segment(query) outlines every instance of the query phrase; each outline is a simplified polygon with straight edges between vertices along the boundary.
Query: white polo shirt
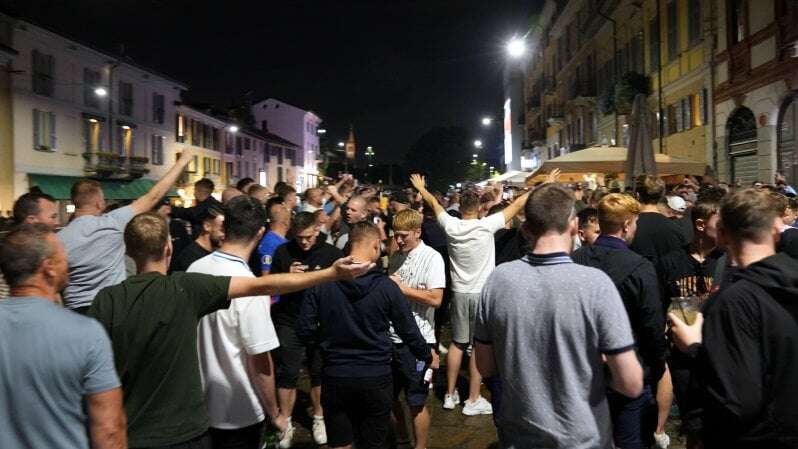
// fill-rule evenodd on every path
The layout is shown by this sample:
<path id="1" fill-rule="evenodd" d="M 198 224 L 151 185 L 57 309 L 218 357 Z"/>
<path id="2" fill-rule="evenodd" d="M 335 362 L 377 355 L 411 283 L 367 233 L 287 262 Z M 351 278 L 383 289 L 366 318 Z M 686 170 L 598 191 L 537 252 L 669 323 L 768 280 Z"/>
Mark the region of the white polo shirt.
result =
<path id="1" fill-rule="evenodd" d="M 426 290 L 446 288 L 445 266 L 443 258 L 437 251 L 420 241 L 418 246 L 409 253 L 404 261 L 394 274 L 400 277 L 403 282 L 412 288 Z M 411 300 L 410 306 L 411 312 L 422 335 L 427 343 L 432 344 L 436 342 L 435 331 L 434 308 Z M 401 343 L 402 341 L 391 326 L 391 337 L 394 342 Z"/>
<path id="2" fill-rule="evenodd" d="M 246 369 L 246 356 L 263 353 L 278 348 L 279 342 L 270 315 L 270 298 L 265 296 L 232 299 L 228 309 L 215 312 L 202 318 L 198 327 L 198 349 L 200 370 L 206 397 L 211 427 L 222 429 L 238 429 L 258 423 L 265 419 L 265 415 Z M 222 276 L 254 277 L 247 262 L 238 257 L 217 251 L 194 262 L 187 271 Z"/>

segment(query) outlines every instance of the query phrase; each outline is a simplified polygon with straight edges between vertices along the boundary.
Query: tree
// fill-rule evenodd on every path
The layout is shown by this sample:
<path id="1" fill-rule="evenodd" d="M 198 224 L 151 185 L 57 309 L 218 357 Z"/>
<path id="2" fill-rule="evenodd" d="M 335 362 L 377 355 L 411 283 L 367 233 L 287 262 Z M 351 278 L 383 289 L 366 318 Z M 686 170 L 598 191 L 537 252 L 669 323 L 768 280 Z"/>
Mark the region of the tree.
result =
<path id="1" fill-rule="evenodd" d="M 473 151 L 469 141 L 469 135 L 464 129 L 457 127 L 435 127 L 422 135 L 411 147 L 405 157 L 404 166 L 409 173 L 422 173 L 427 175 L 427 182 L 435 189 L 443 191 L 447 190 L 449 185 L 462 181 L 468 178 Z"/>

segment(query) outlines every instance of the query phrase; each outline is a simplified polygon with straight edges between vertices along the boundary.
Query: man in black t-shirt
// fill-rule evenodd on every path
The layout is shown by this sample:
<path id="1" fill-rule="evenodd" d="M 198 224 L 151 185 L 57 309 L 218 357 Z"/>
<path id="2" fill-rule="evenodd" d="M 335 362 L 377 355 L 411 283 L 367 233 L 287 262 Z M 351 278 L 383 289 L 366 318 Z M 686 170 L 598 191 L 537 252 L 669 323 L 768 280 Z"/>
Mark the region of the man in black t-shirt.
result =
<path id="1" fill-rule="evenodd" d="M 167 225 L 163 218 L 153 213 L 145 213 L 135 217 L 125 226 L 124 239 L 128 254 L 135 260 L 138 274 L 117 285 L 105 288 L 98 293 L 88 313 L 102 324 L 111 338 L 116 368 L 122 383 L 128 427 L 128 443 L 131 448 L 169 447 L 174 449 L 209 447 L 208 427 L 209 423 L 199 371 L 197 349 L 197 325 L 202 316 L 227 307 L 231 298 L 287 293 L 343 278 L 352 278 L 368 270 L 373 264 L 354 264 L 348 259 L 339 260 L 330 268 L 308 273 L 268 275 L 259 278 L 219 277 L 194 273 L 177 273 L 166 276 L 172 248 Z M 252 225 L 262 230 L 262 222 L 256 221 Z"/>
<path id="2" fill-rule="evenodd" d="M 672 251 L 680 248 L 689 243 L 677 223 L 663 215 L 659 210 L 659 206 L 663 201 L 666 188 L 664 182 L 659 178 L 649 175 L 643 175 L 636 181 L 636 194 L 642 206 L 641 212 L 638 219 L 635 238 L 630 247 L 634 251 L 656 264 L 659 258 Z"/>
<path id="3" fill-rule="evenodd" d="M 289 425 L 281 443 L 281 447 L 290 447 L 294 429 L 291 419 L 296 399 L 297 382 L 303 361 L 306 357 L 311 381 L 311 399 L 313 411 L 313 426 L 312 431 L 315 442 L 320 445 L 327 444 L 326 432 L 321 404 L 321 354 L 318 346 L 307 346 L 308 342 L 302 341 L 296 336 L 296 323 L 299 316 L 303 295 L 303 290 L 293 293 L 281 295 L 279 301 L 271 308 L 271 316 L 281 345 L 275 352 L 278 395 L 281 415 L 288 419 Z M 273 258 L 270 273 L 299 273 L 327 268 L 344 255 L 339 249 L 318 239 L 319 231 L 314 213 L 300 212 L 294 219 L 292 227 L 293 239 L 277 248 Z"/>
<path id="4" fill-rule="evenodd" d="M 659 273 L 661 278 L 663 310 L 667 310 L 671 297 L 695 296 L 706 298 L 711 293 L 718 262 L 723 253 L 717 247 L 717 228 L 719 216 L 720 202 L 724 193 L 716 189 L 709 189 L 700 196 L 692 211 L 693 231 L 693 240 L 690 244 L 669 253 L 659 260 Z M 700 442 L 700 435 L 703 425 L 701 408 L 698 395 L 691 386 L 691 372 L 694 368 L 691 359 L 673 347 L 667 360 L 674 394 L 678 404 L 683 431 L 687 436 L 687 448 L 695 448 Z M 669 409 L 672 403 L 668 402 L 662 407 Z M 663 433 L 664 428 L 658 430 Z"/>
<path id="5" fill-rule="evenodd" d="M 219 247 L 224 237 L 223 224 L 224 217 L 222 209 L 211 205 L 198 213 L 198 217 L 201 223 L 201 227 L 200 232 L 196 239 L 189 244 L 174 256 L 170 265 L 170 271 L 175 272 L 186 271 L 192 263 L 209 254 Z"/>

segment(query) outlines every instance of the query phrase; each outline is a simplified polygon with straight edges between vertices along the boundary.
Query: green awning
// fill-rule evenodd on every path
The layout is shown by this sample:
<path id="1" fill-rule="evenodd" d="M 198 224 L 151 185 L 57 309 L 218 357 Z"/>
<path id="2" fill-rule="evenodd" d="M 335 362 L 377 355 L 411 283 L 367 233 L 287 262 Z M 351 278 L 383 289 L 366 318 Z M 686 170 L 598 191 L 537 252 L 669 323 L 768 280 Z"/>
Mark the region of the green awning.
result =
<path id="1" fill-rule="evenodd" d="M 148 179 L 137 179 L 132 181 L 114 180 L 97 180 L 101 184 L 106 200 L 134 200 L 144 195 L 151 189 L 155 182 Z M 76 177 L 34 174 L 29 175 L 31 186 L 37 186 L 45 193 L 50 195 L 59 200 L 69 200 L 72 185 L 78 181 L 87 178 Z M 174 198 L 178 196 L 177 192 L 173 189 L 166 195 Z"/>

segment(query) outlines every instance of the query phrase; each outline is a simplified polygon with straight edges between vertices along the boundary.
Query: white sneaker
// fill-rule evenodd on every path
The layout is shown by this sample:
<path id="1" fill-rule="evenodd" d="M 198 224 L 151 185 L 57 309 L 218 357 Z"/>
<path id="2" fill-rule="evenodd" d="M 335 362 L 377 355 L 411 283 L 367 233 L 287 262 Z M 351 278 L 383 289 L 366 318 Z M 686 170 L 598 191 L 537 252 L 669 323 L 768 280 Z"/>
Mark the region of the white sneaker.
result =
<path id="1" fill-rule="evenodd" d="M 288 426 L 284 432 L 281 439 L 279 443 L 279 448 L 284 449 L 290 449 L 292 446 L 292 442 L 295 432 L 295 428 L 290 420 L 289 421 Z"/>
<path id="2" fill-rule="evenodd" d="M 472 402 L 468 400 L 465 400 L 462 412 L 463 414 L 468 416 L 483 415 L 489 415 L 493 413 L 492 407 L 491 403 L 484 398 L 480 396 L 478 399 Z"/>
<path id="3" fill-rule="evenodd" d="M 453 410 L 460 402 L 459 394 L 456 390 L 453 394 L 445 394 L 443 408 L 449 410 Z"/>
<path id="4" fill-rule="evenodd" d="M 667 449 L 670 444 L 670 439 L 667 433 L 654 433 L 655 444 L 656 448 L 661 449 Z"/>
<path id="5" fill-rule="evenodd" d="M 327 436 L 325 423 L 323 417 L 317 416 L 313 416 L 312 434 L 315 442 L 319 445 L 323 445 L 327 444 Z"/>
<path id="6" fill-rule="evenodd" d="M 442 344 L 440 342 L 438 345 L 438 351 L 440 355 L 447 355 L 448 353 L 448 348 Z"/>

